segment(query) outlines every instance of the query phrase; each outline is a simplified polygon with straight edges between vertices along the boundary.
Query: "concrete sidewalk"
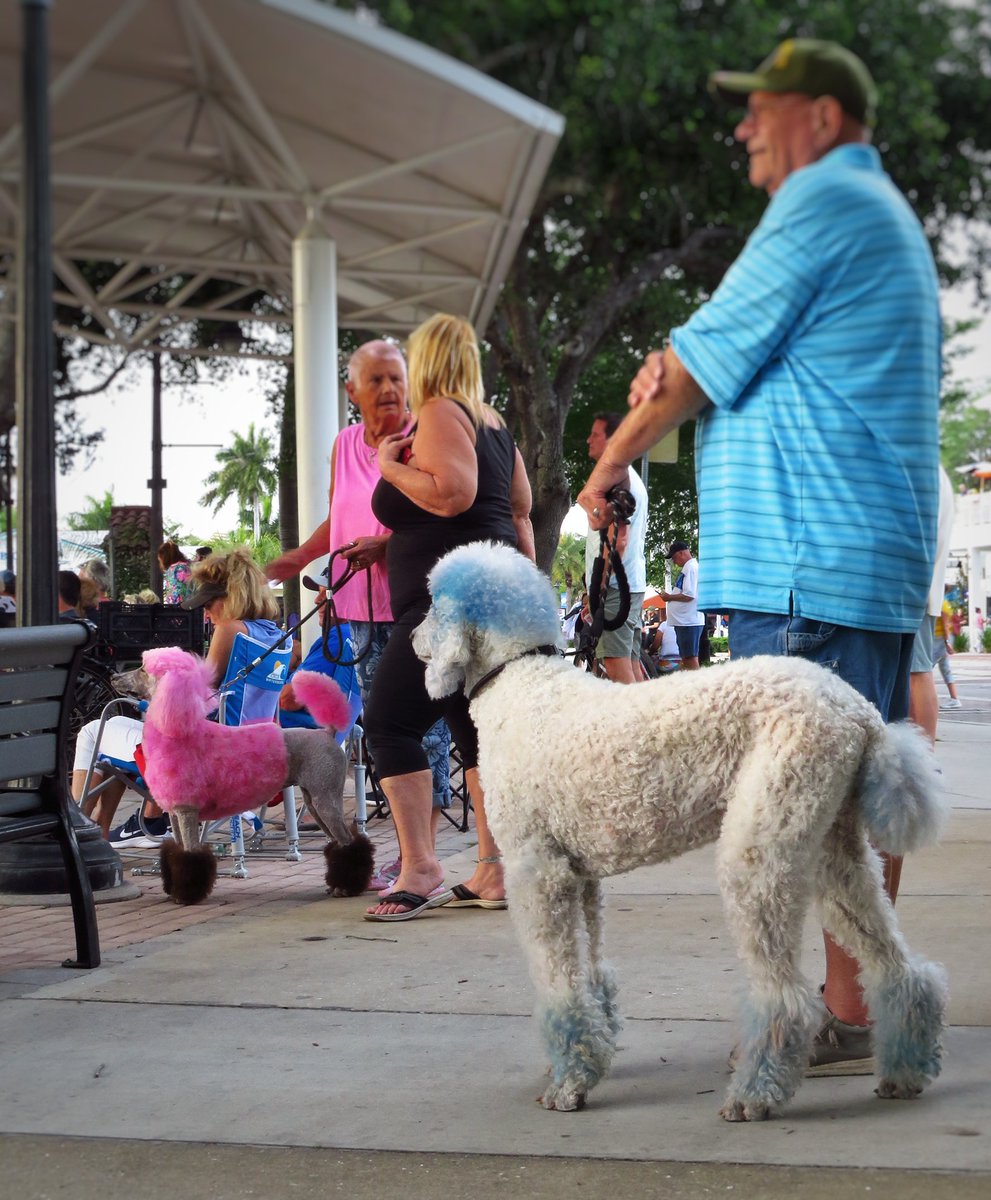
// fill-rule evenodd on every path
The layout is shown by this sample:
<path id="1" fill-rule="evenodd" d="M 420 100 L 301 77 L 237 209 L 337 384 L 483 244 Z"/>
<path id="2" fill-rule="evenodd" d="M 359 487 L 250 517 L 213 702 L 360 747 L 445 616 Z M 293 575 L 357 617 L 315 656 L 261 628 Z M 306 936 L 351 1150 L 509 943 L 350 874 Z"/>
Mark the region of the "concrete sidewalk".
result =
<path id="1" fill-rule="evenodd" d="M 339 1191 L 370 1198 L 611 1195 L 694 1197 L 732 1190 L 743 1196 L 812 1196 L 985 1197 L 991 1192 L 991 977 L 987 948 L 991 912 L 991 656 L 956 658 L 964 707 L 941 718 L 939 751 L 954 812 L 944 844 L 908 861 L 898 911 L 912 950 L 945 963 L 952 988 L 945 1074 L 916 1102 L 880 1102 L 869 1078 L 807 1080 L 783 1117 L 758 1125 L 728 1126 L 718 1118 L 740 974 L 723 922 L 710 849 L 610 881 L 607 931 L 627 1022 L 614 1068 L 581 1114 L 546 1113 L 533 1102 L 541 1087 L 542 1058 L 530 1017 L 531 990 L 507 913 L 439 910 L 395 927 L 360 920 L 367 901 L 325 898 L 315 855 L 298 868 L 268 864 L 245 881 L 222 880 L 193 925 L 172 908 L 177 930 L 112 948 L 94 973 L 11 965 L 0 973 L 0 1044 L 4 1045 L 0 1127 L 5 1195 L 18 1200 L 65 1194 L 75 1197 L 310 1197 Z M 469 877 L 473 836 L 444 831 L 448 883 Z M 818 931 L 809 925 L 804 964 L 811 980 L 823 970 Z M 388 855 L 391 826 L 379 827 L 380 854 Z M 63 937 L 48 961 L 60 960 L 71 943 Z"/>

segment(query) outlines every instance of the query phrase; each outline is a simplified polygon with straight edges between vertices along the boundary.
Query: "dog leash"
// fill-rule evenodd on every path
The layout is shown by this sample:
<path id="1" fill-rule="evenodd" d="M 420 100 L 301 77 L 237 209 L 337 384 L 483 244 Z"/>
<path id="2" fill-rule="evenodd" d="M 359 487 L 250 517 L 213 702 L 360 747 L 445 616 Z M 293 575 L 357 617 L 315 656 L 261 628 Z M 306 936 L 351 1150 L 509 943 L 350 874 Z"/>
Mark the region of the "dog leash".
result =
<path id="1" fill-rule="evenodd" d="M 613 524 L 615 532 L 610 542 L 608 534 L 608 526 L 600 531 L 600 544 L 599 553 L 594 563 L 589 588 L 590 627 L 588 636 L 591 650 L 596 646 L 603 632 L 617 630 L 628 620 L 631 604 L 631 594 L 625 569 L 616 547 L 620 525 L 628 525 L 636 509 L 636 501 L 628 490 L 615 486 L 606 495 L 606 501 L 613 506 L 615 518 Z M 614 575 L 619 593 L 619 608 L 615 618 L 605 619 L 605 601 L 610 579 Z"/>
<path id="2" fill-rule="evenodd" d="M 555 645 L 545 644 L 527 650 L 501 664 L 481 677 L 466 694 L 466 698 L 469 704 L 483 688 L 500 674 L 509 665 L 526 657 L 539 655 L 550 657 L 562 657 L 562 652 Z"/>
<path id="3" fill-rule="evenodd" d="M 340 626 L 332 598 L 334 593 L 362 571 L 367 573 L 367 595 L 369 620 L 372 616 L 372 587 L 369 567 L 356 568 L 348 561 L 346 571 L 332 583 L 329 575 L 334 558 L 341 554 L 346 547 L 341 547 L 331 553 L 327 569 L 328 579 L 326 604 L 330 605 L 330 620 L 324 623 L 322 634 L 322 649 L 325 658 L 334 665 L 349 667 L 361 661 L 370 651 L 371 641 L 360 654 L 350 661 L 343 660 L 344 639 L 339 639 L 338 656 L 334 657 L 329 648 L 330 625 Z M 284 633 L 269 647 L 228 681 L 225 689 L 228 693 L 237 684 L 248 677 L 265 659 L 292 639 L 307 621 L 322 610 L 324 606 L 317 606 Z M 301 580 L 308 590 L 316 591 L 323 585 L 304 575 Z M 212 694 L 220 697 L 219 689 Z"/>
<path id="4" fill-rule="evenodd" d="M 327 597 L 325 603 L 328 607 L 329 619 L 323 623 L 321 647 L 324 658 L 334 665 L 348 667 L 355 666 L 371 652 L 371 637 L 361 652 L 351 660 L 344 659 L 344 640 L 340 638 L 336 653 L 331 652 L 329 643 L 330 627 L 340 627 L 341 622 L 333 598 L 335 593 L 364 570 L 366 574 L 366 589 L 368 620 L 370 624 L 374 621 L 370 564 L 357 568 L 349 560 L 345 560 L 346 566 L 344 572 L 336 579 L 332 579 L 332 568 L 334 559 L 346 549 L 353 548 L 354 542 L 334 550 L 331 554 L 324 572 L 327 578 Z M 308 576 L 303 576 L 301 581 L 308 590 L 318 590 L 322 585 Z"/>

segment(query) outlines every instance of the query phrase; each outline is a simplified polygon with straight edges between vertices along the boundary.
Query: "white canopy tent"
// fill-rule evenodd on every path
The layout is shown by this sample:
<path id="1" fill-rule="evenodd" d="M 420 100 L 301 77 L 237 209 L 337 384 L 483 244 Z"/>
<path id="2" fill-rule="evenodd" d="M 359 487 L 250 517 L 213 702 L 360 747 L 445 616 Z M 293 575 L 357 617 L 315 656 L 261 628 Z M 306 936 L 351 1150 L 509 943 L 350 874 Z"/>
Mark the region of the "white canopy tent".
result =
<path id="1" fill-rule="evenodd" d="M 194 320 L 293 322 L 301 531 L 305 534 L 325 517 L 329 450 L 339 424 L 337 327 L 404 333 L 437 310 L 464 315 L 483 331 L 564 126 L 561 116 L 444 55 L 316 0 L 54 0 L 49 19 L 53 248 L 57 301 L 93 319 L 86 331 L 71 323 L 60 330 L 130 351 L 180 349 L 183 324 Z M 18 0 L 0 0 L 0 251 L 10 268 L 0 284 L 8 298 L 15 284 L 20 136 Z M 104 286 L 92 290 L 79 268 L 82 261 L 111 263 Z M 148 302 L 150 284 L 186 279 L 160 303 Z M 272 302 L 261 315 L 244 304 L 261 290 Z M 0 318 L 14 319 L 8 302 Z"/>

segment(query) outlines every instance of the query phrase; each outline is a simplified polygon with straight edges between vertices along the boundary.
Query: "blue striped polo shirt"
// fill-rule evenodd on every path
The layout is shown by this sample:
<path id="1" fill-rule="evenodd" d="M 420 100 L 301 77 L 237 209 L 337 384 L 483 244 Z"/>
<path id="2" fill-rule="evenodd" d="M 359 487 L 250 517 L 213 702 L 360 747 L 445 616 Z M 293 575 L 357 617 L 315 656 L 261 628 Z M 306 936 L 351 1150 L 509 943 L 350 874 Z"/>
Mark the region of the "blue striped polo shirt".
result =
<path id="1" fill-rule="evenodd" d="M 875 148 L 845 144 L 786 178 L 745 247 L 710 300 L 670 336 L 674 351 L 713 404 L 698 421 L 696 446 L 700 520 L 700 608 L 711 611 L 738 609 L 795 615 L 853 627 L 893 632 L 914 632 L 922 617 L 934 559 L 938 494 L 938 408 L 941 336 L 937 275 L 920 223 L 883 169 Z"/>

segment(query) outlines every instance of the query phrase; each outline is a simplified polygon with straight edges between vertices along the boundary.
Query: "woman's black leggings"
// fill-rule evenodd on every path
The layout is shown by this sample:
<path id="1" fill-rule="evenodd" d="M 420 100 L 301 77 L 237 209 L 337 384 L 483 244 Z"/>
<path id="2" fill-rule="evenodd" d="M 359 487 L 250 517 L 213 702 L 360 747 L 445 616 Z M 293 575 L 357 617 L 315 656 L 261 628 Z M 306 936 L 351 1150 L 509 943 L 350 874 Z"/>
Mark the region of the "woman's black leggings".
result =
<path id="1" fill-rule="evenodd" d="M 466 770 L 477 766 L 477 732 L 468 712 L 468 703 L 462 690 L 441 700 L 430 699 L 425 687 L 425 665 L 415 654 L 411 640 L 412 632 L 423 621 L 429 604 L 407 610 L 394 624 L 388 642 L 376 667 L 368 700 L 363 713 L 363 725 L 378 776 L 382 779 L 428 769 L 428 761 L 422 746 L 422 737 L 440 717 L 446 719 Z"/>

